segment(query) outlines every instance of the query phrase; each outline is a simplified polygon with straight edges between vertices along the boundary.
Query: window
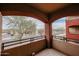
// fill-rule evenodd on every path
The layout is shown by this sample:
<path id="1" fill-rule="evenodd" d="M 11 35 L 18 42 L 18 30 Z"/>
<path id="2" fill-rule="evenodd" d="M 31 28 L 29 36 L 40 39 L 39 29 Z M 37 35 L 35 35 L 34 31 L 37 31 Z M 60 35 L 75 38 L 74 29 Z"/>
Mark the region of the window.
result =
<path id="1" fill-rule="evenodd" d="M 44 23 L 37 19 L 31 17 L 23 16 L 3 16 L 2 19 L 3 17 L 2 21 L 3 20 L 2 26 L 3 24 L 2 28 L 3 32 L 2 30 L 2 38 L 3 46 L 5 47 L 13 45 L 20 43 L 26 42 L 30 42 L 35 40 L 44 39 L 45 32 L 44 29 Z"/>
<path id="2" fill-rule="evenodd" d="M 79 26 L 70 26 L 69 29 L 70 34 L 79 34 Z"/>
<path id="3" fill-rule="evenodd" d="M 67 20 L 68 25 L 67 23 L 69 29 L 68 29 L 70 34 L 79 34 L 79 16 L 69 16 Z"/>

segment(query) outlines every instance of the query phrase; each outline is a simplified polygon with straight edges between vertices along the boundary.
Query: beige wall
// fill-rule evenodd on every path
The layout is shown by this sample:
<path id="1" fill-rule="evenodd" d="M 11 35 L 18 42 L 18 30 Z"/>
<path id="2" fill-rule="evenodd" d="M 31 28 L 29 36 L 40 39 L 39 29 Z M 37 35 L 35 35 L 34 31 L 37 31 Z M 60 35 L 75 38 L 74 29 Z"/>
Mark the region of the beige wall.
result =
<path id="1" fill-rule="evenodd" d="M 53 40 L 53 45 L 52 43 L 53 48 L 54 48 L 68 55 L 75 56 L 79 56 L 79 44 L 70 42 L 66 42 L 57 40 Z"/>

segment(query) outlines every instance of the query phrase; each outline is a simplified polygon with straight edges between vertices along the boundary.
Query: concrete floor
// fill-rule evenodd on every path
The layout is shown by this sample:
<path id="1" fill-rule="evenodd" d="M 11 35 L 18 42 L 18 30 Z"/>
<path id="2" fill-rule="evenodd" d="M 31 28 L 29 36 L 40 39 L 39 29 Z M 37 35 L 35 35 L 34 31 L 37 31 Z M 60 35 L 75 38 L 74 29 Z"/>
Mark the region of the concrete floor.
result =
<path id="1" fill-rule="evenodd" d="M 66 55 L 60 52 L 53 49 L 46 49 L 42 51 L 35 55 L 36 56 L 66 56 Z"/>

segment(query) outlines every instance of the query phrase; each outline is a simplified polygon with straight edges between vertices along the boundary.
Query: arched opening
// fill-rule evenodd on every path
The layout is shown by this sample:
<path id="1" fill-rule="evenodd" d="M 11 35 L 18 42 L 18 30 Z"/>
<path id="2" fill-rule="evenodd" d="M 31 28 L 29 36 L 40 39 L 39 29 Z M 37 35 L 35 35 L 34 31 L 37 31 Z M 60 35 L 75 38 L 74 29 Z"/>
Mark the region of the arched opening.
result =
<path id="1" fill-rule="evenodd" d="M 29 46 L 27 49 L 26 47 L 24 48 L 28 50 L 25 51 L 28 51 L 28 53 L 26 52 L 27 55 L 30 55 L 28 54 L 32 55 L 32 53 L 37 53 L 35 52 L 38 51 L 44 48 L 45 48 L 46 44 L 45 43 L 45 23 L 35 18 L 26 16 L 2 16 L 2 41 L 3 45 L 2 48 L 3 52 L 7 51 L 5 52 L 10 53 L 8 50 L 14 48 L 16 49 L 17 52 L 18 48 L 17 50 L 16 47 L 18 47 L 19 44 L 23 44 L 26 43 L 24 44 L 28 46 L 29 44 Z M 19 51 L 19 56 L 21 54 L 20 49 Z M 30 51 L 32 52 L 30 54 L 29 50 Z M 40 49 L 35 49 L 38 48 L 39 48 Z M 15 50 L 10 50 L 13 51 Z M 2 54 L 4 55 L 6 54 Z M 36 43 L 33 43 L 34 42 Z M 38 44 L 38 47 L 37 46 Z"/>
<path id="2" fill-rule="evenodd" d="M 64 17 L 57 20 L 53 23 L 52 24 L 53 40 L 53 45 L 52 43 L 53 47 L 54 48 L 68 55 L 77 55 L 78 54 L 78 50 L 79 38 L 78 39 L 79 35 L 79 16 L 66 16 L 68 17 Z M 75 51 L 74 52 L 74 50 L 75 50 Z M 72 53 L 71 54 L 71 52 L 72 52 Z"/>
<path id="3" fill-rule="evenodd" d="M 56 38 L 60 37 L 60 40 L 64 39 L 65 40 L 69 41 L 74 40 L 78 40 L 79 30 L 79 22 L 78 24 L 79 20 L 79 17 L 77 16 L 66 16 L 68 17 L 64 17 L 57 20 L 52 23 L 52 27 L 53 31 L 52 30 L 53 34 L 52 32 L 53 38 L 53 39 L 57 39 Z M 59 37 L 57 37 L 57 36 L 58 36 Z"/>
<path id="4" fill-rule="evenodd" d="M 67 37 L 66 36 L 66 19 L 68 18 L 65 17 L 61 17 L 63 18 L 60 18 L 52 23 L 52 30 L 53 40 L 65 40 L 63 38 Z"/>

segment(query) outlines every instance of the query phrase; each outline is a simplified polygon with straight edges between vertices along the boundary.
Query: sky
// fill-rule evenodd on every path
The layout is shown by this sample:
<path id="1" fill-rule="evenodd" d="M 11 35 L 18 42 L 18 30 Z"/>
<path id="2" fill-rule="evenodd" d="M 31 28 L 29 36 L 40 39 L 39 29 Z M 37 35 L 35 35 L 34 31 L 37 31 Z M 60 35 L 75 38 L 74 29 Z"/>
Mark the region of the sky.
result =
<path id="1" fill-rule="evenodd" d="M 29 17 L 27 18 L 33 20 L 34 20 L 36 25 L 38 25 L 36 27 L 37 29 L 44 28 L 44 23 L 41 21 L 35 18 Z M 8 29 L 8 26 L 6 25 L 7 23 L 7 17 L 4 17 L 3 15 L 2 20 L 2 29 Z"/>
<path id="2" fill-rule="evenodd" d="M 62 28 L 60 27 L 65 28 L 66 27 L 66 23 L 65 20 L 66 22 L 66 17 L 62 17 L 64 18 L 61 18 L 57 20 L 52 23 L 52 27 L 55 29 L 58 28 Z"/>
<path id="3" fill-rule="evenodd" d="M 5 24 L 7 24 L 7 19 L 3 17 L 2 18 L 2 29 L 7 29 L 9 27 Z"/>
<path id="4" fill-rule="evenodd" d="M 53 22 L 55 23 L 52 23 L 52 27 L 55 29 L 56 28 L 60 28 L 61 27 L 65 28 L 65 23 L 66 17 L 64 17 L 59 19 Z M 28 21 L 30 19 L 35 21 L 35 22 L 37 26 L 36 25 L 37 29 L 44 28 L 44 23 L 41 21 L 35 18 L 29 17 L 28 16 Z M 3 17 L 2 28 L 4 29 L 8 29 L 8 26 L 6 25 L 7 23 L 7 18 L 5 17 Z"/>

